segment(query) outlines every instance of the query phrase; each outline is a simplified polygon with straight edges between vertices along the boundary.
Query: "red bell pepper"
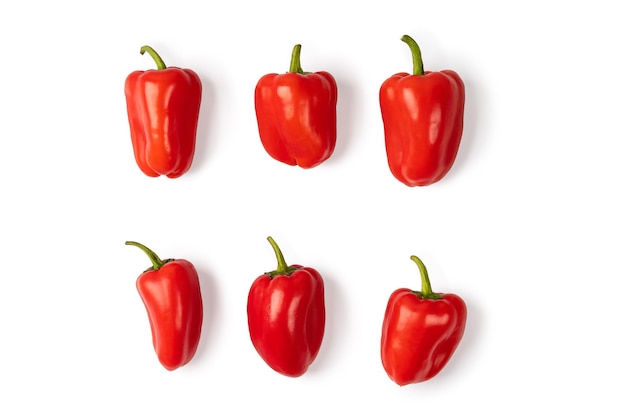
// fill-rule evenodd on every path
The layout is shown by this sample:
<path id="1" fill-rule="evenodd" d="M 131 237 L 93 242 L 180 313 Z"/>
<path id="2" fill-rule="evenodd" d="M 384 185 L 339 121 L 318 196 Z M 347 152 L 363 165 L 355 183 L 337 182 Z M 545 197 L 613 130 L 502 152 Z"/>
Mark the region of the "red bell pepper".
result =
<path id="1" fill-rule="evenodd" d="M 248 294 L 247 312 L 250 338 L 255 348 L 264 361 L 276 372 L 291 377 L 299 377 L 305 373 L 318 354 L 324 334 L 325 320 L 324 282 L 321 276 L 315 269 L 298 265 L 287 265 L 280 249 L 272 238 L 267 237 L 276 255 L 278 263 L 276 270 L 262 274 L 253 283 Z"/>
<path id="2" fill-rule="evenodd" d="M 388 163 L 390 169 L 395 178 L 408 186 L 426 186 L 441 180 L 450 170 L 455 160 L 462 137 L 465 95 L 464 83 L 456 72 L 449 70 L 437 72 L 424 71 L 420 49 L 416 42 L 406 34 L 401 39 L 410 46 L 413 58 L 413 74 L 399 73 L 392 76 L 383 83 L 380 90 L 380 105 L 385 134 L 385 140 Z"/>
<path id="3" fill-rule="evenodd" d="M 133 144 L 135 160 L 142 172 L 148 176 L 153 177 L 164 175 L 170 178 L 178 178 L 190 169 L 195 151 L 196 133 L 199 115 L 202 88 L 199 76 L 193 70 L 174 67 L 167 68 L 160 56 L 150 46 L 141 46 L 140 54 L 148 52 L 157 64 L 157 70 L 139 71 L 132 72 L 125 80 L 125 92 L 131 139 Z"/>
<path id="4" fill-rule="evenodd" d="M 151 328 L 153 345 L 159 361 L 168 370 L 172 371 L 188 363 L 193 357 L 198 347 L 203 319 L 203 306 L 198 275 L 196 270 L 192 263 L 183 259 L 168 259 L 162 260 L 151 250 L 138 242 L 128 241 L 125 244 L 138 247 L 147 254 L 152 263 L 152 267 L 144 271 L 137 279 L 136 286 L 147 311 Z"/>
<path id="5" fill-rule="evenodd" d="M 292 166 L 298 165 L 303 168 L 312 168 L 327 160 L 333 153 L 336 142 L 336 118 L 337 86 L 334 78 L 329 72 L 321 71 L 312 73 L 303 71 L 300 62 L 301 45 L 294 45 L 289 73 L 281 74 L 267 74 L 259 80 L 255 89 L 255 107 L 260 137 L 262 144 L 269 155 L 276 160 Z"/>
<path id="6" fill-rule="evenodd" d="M 454 294 L 433 293 L 426 268 L 418 257 L 412 255 L 411 259 L 417 264 L 421 274 L 422 284 L 421 292 L 403 288 L 395 290 L 389 298 L 383 322 L 381 342 L 381 356 L 383 366 L 389 377 L 400 386 L 429 380 L 438 374 L 448 362 L 461 340 L 465 328 L 467 312 L 465 303 L 460 297 Z"/>

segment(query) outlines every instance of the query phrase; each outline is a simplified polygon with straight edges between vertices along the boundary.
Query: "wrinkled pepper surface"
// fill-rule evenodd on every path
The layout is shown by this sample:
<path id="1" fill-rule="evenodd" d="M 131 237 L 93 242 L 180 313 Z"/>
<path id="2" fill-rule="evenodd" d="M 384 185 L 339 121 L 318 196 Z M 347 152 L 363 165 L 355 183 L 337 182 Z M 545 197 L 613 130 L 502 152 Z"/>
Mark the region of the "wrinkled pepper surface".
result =
<path id="1" fill-rule="evenodd" d="M 400 386 L 426 381 L 437 375 L 448 362 L 462 339 L 466 324 L 467 310 L 464 302 L 458 295 L 437 293 L 432 291 L 426 267 L 418 257 L 412 255 L 411 259 L 417 264 L 421 274 L 422 288 L 420 292 L 404 288 L 395 290 L 389 298 L 383 322 L 381 342 L 381 357 L 383 366 L 389 377 Z"/>
<path id="2" fill-rule="evenodd" d="M 282 74 L 267 74 L 259 80 L 255 89 L 255 107 L 260 138 L 263 146 L 268 154 L 274 159 L 289 165 L 305 168 L 312 168 L 327 160 L 332 154 L 335 148 L 337 131 L 336 122 L 337 86 L 334 77 L 326 71 L 312 72 L 303 72 L 300 62 L 301 44 L 294 47 L 289 72 Z"/>
<path id="3" fill-rule="evenodd" d="M 151 177 L 166 176 L 170 178 L 178 178 L 190 169 L 195 151 L 197 129 L 201 100 L 202 88 L 200 77 L 192 70 L 173 67 L 167 67 L 159 55 L 150 46 L 141 46 L 140 54 L 147 52 L 154 60 L 157 66 L 157 70 L 133 71 L 125 80 L 125 93 L 132 145 L 136 162 L 143 173 Z"/>
<path id="4" fill-rule="evenodd" d="M 464 118 L 465 92 L 464 84 L 459 75 L 450 69 L 437 72 L 424 71 L 421 54 L 418 44 L 406 34 L 402 39 L 411 48 L 413 60 L 413 74 L 399 73 L 390 77 L 382 84 L 379 94 L 388 164 L 393 176 L 408 186 L 426 186 L 441 180 L 450 170 L 456 158 L 462 137 Z"/>
<path id="5" fill-rule="evenodd" d="M 325 324 L 324 282 L 321 276 L 314 268 L 297 265 L 288 266 L 278 246 L 272 238 L 267 237 L 276 255 L 278 263 L 277 269 L 260 275 L 253 283 L 249 292 L 247 308 L 249 332 L 252 343 L 263 360 L 276 372 L 291 377 L 299 377 L 305 373 L 318 354 L 324 334 Z"/>
<path id="6" fill-rule="evenodd" d="M 125 244 L 138 247 L 147 255 L 152 263 L 152 267 L 144 271 L 137 279 L 136 286 L 147 311 L 151 329 L 153 345 L 158 358 L 163 367 L 172 371 L 187 364 L 194 356 L 200 340 L 203 317 L 203 305 L 198 274 L 192 263 L 183 259 L 166 259 L 162 260 L 151 250 L 138 242 L 129 241 Z"/>

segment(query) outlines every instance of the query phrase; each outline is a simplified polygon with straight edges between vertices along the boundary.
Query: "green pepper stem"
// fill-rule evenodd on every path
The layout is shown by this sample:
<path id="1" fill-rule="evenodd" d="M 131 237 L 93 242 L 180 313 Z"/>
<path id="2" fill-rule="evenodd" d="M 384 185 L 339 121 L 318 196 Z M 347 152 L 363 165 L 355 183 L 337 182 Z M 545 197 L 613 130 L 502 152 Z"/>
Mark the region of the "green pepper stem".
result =
<path id="1" fill-rule="evenodd" d="M 279 247 L 276 243 L 270 235 L 267 239 L 271 245 L 275 253 L 278 265 L 275 270 L 267 274 L 272 278 L 277 275 L 288 275 L 297 270 L 297 268 L 289 267 L 286 262 L 282 253 Z"/>
<path id="2" fill-rule="evenodd" d="M 145 45 L 141 47 L 140 52 L 143 55 L 146 51 L 152 57 L 156 64 L 158 70 L 162 70 L 166 69 L 166 65 L 162 59 L 152 47 Z"/>
<path id="3" fill-rule="evenodd" d="M 405 35 L 400 39 L 408 45 L 410 49 L 412 54 L 413 66 L 413 75 L 420 75 L 418 76 L 424 75 L 423 63 L 420 49 L 416 41 L 408 35 Z"/>
<path id="4" fill-rule="evenodd" d="M 425 266 L 421 260 L 416 256 L 414 255 L 409 258 L 414 261 L 417 265 L 421 274 L 422 288 L 421 292 L 416 292 L 416 294 L 423 298 L 428 299 L 438 299 L 442 298 L 442 294 L 434 293 L 432 290 L 427 270 Z"/>
<path id="5" fill-rule="evenodd" d="M 155 252 L 140 243 L 132 241 L 126 241 L 125 244 L 128 245 L 135 246 L 141 249 L 149 258 L 153 266 L 153 270 L 157 270 L 161 268 L 165 263 L 165 262 L 158 257 Z"/>
<path id="6" fill-rule="evenodd" d="M 301 67 L 300 55 L 301 51 L 301 46 L 300 44 L 296 44 L 293 49 L 291 59 L 289 72 L 303 74 L 304 72 Z"/>

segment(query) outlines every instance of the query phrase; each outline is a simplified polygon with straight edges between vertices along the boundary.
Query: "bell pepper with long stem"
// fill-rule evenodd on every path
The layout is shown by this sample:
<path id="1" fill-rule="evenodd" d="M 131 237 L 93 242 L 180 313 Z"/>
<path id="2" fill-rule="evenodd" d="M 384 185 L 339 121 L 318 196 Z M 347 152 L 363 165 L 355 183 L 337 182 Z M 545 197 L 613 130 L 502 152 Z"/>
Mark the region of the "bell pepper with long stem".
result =
<path id="1" fill-rule="evenodd" d="M 272 238 L 268 237 L 276 256 L 278 263 L 277 269 L 260 275 L 253 283 L 249 291 L 247 307 L 249 334 L 254 347 L 265 362 L 275 371 L 288 377 L 298 377 L 304 374 L 317 356 L 323 339 L 325 324 L 324 284 L 321 275 L 314 268 L 287 264 L 279 247 Z"/>
<path id="2" fill-rule="evenodd" d="M 450 171 L 456 158 L 462 137 L 465 99 L 465 86 L 459 75 L 450 69 L 437 72 L 424 71 L 421 52 L 417 43 L 407 34 L 401 38 L 411 49 L 413 61 L 413 73 L 398 73 L 390 77 L 382 84 L 379 94 L 388 164 L 393 176 L 409 187 L 430 185 L 439 181 Z"/>
<path id="3" fill-rule="evenodd" d="M 437 375 L 449 361 L 461 340 L 465 329 L 467 313 L 466 305 L 462 298 L 454 294 L 435 293 L 432 290 L 426 267 L 416 255 L 410 258 L 416 263 L 420 271 L 422 283 L 422 291 L 416 291 L 406 288 L 401 288 L 394 291 L 389 298 L 383 321 L 381 343 L 381 357 L 383 366 L 389 377 L 400 386 L 426 381 Z"/>
<path id="4" fill-rule="evenodd" d="M 332 154 L 335 148 L 337 131 L 336 122 L 337 86 L 334 77 L 326 71 L 306 72 L 301 68 L 300 57 L 301 45 L 297 44 L 293 49 L 289 72 L 282 74 L 267 74 L 259 80 L 255 89 L 255 106 L 258 128 L 262 144 L 267 153 L 273 158 L 288 165 L 312 168 L 327 160 Z"/>
<path id="5" fill-rule="evenodd" d="M 125 92 L 131 139 L 136 163 L 144 174 L 151 177 L 166 176 L 170 178 L 180 177 L 189 170 L 192 164 L 195 151 L 197 128 L 201 102 L 202 86 L 199 76 L 192 70 L 166 66 L 164 62 L 151 46 L 141 46 L 140 54 L 148 53 L 157 65 L 157 70 L 133 71 L 125 80 Z"/>
<path id="6" fill-rule="evenodd" d="M 151 250 L 142 244 L 134 241 L 127 241 L 126 245 L 136 246 L 144 252 L 150 259 L 152 266 L 141 274 L 136 281 L 136 286 L 147 312 L 151 329 L 153 345 L 159 361 L 168 370 L 172 371 L 187 364 L 194 356 L 200 340 L 203 317 L 203 305 L 198 274 L 192 263 L 183 259 L 161 259 Z"/>

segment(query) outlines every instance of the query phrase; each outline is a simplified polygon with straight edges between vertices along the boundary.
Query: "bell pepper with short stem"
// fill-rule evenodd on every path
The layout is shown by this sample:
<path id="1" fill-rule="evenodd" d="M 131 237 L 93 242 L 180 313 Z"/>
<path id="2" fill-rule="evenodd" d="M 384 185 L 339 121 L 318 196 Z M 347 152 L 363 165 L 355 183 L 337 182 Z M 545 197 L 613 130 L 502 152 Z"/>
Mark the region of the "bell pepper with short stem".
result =
<path id="1" fill-rule="evenodd" d="M 168 259 L 162 260 L 151 250 L 139 242 L 127 241 L 126 244 L 138 247 L 147 255 L 152 263 L 152 267 L 144 271 L 137 279 L 136 286 L 147 311 L 151 329 L 153 345 L 159 361 L 168 370 L 172 371 L 187 364 L 194 356 L 200 340 L 203 317 L 203 305 L 198 274 L 192 263 L 183 259 Z"/>
<path id="2" fill-rule="evenodd" d="M 255 348 L 264 361 L 275 371 L 288 377 L 299 377 L 305 373 L 318 354 L 324 334 L 325 324 L 324 282 L 321 276 L 314 268 L 297 265 L 287 265 L 280 249 L 272 238 L 267 237 L 277 257 L 278 265 L 276 270 L 262 274 L 253 283 L 248 294 L 247 312 L 250 338 Z"/>
<path id="3" fill-rule="evenodd" d="M 437 375 L 448 362 L 462 339 L 465 330 L 467 311 L 464 301 L 455 294 L 434 293 L 431 288 L 427 270 L 421 260 L 416 256 L 410 256 L 421 272 L 422 288 L 420 292 L 404 288 L 395 290 L 389 298 L 383 321 L 381 343 L 381 357 L 383 366 L 389 377 L 400 386 L 426 381 Z"/>
<path id="4" fill-rule="evenodd" d="M 267 74 L 259 80 L 255 89 L 255 107 L 260 138 L 263 146 L 268 154 L 273 158 L 288 165 L 312 168 L 327 160 L 332 154 L 335 148 L 337 131 L 336 122 L 337 86 L 334 77 L 326 71 L 312 72 L 304 72 L 301 67 L 300 60 L 301 45 L 297 44 L 293 49 L 289 73 L 281 74 Z"/>
<path id="5" fill-rule="evenodd" d="M 409 35 L 404 35 L 401 40 L 408 44 L 412 52 L 413 62 L 413 74 L 399 73 L 390 77 L 382 84 L 379 94 L 388 164 L 393 176 L 409 187 L 430 185 L 439 181 L 449 172 L 456 158 L 462 137 L 465 99 L 465 86 L 459 75 L 450 69 L 437 72 L 424 71 L 421 52 L 417 43 Z"/>
<path id="6" fill-rule="evenodd" d="M 133 71 L 125 80 L 125 93 L 132 145 L 136 162 L 142 172 L 147 176 L 156 177 L 163 175 L 172 178 L 180 177 L 190 169 L 195 151 L 197 127 L 201 102 L 202 87 L 200 78 L 193 70 L 174 67 L 167 67 L 159 55 L 150 46 L 141 46 L 140 54 L 147 52 L 154 60 L 157 66 L 157 70 Z"/>

